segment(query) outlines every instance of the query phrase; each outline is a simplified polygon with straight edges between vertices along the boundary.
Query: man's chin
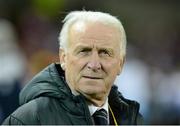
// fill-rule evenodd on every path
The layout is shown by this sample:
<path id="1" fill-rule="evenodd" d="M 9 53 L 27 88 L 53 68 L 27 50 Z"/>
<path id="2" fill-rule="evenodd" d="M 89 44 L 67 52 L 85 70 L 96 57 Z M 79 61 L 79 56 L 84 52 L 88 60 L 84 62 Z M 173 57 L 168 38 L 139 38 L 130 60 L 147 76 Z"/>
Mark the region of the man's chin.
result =
<path id="1" fill-rule="evenodd" d="M 100 107 L 105 103 L 106 99 L 107 98 L 97 95 L 92 95 L 94 96 L 90 95 L 87 95 L 85 96 L 88 102 L 89 103 L 90 103 L 98 107 Z"/>
<path id="2" fill-rule="evenodd" d="M 97 89 L 96 91 L 92 90 L 87 90 L 89 91 L 85 90 L 87 91 L 80 91 L 79 93 L 83 95 L 88 101 L 96 105 L 97 106 L 98 104 L 98 106 L 102 103 L 104 103 L 106 99 L 106 95 L 104 91 L 100 90 L 98 91 Z"/>
<path id="3" fill-rule="evenodd" d="M 84 94 L 89 95 L 95 97 L 97 97 L 100 96 L 98 97 L 102 96 L 100 97 L 104 96 L 105 92 L 106 93 L 105 89 L 104 91 L 102 87 L 94 87 L 94 86 L 90 88 L 81 89 L 80 92 L 82 92 Z"/>

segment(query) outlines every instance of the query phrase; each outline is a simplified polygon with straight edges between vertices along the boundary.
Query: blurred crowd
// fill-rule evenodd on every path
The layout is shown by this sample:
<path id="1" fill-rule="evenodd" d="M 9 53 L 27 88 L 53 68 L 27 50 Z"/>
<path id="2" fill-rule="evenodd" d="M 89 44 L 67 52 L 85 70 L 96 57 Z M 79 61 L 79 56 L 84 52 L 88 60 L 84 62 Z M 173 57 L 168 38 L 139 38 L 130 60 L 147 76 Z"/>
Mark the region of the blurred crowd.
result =
<path id="1" fill-rule="evenodd" d="M 106 12 L 117 16 L 122 22 L 126 30 L 128 43 L 127 48 L 127 55 L 125 65 L 123 69 L 122 74 L 117 77 L 115 84 L 118 85 L 119 89 L 125 97 L 139 102 L 141 106 L 140 111 L 143 115 L 145 120 L 145 124 L 180 124 L 180 14 L 180 3 L 176 0 L 167 1 L 157 0 L 137 0 L 136 2 L 132 1 L 122 0 L 118 1 L 114 0 L 108 1 L 98 0 L 100 1 L 66 0 L 0 0 L 0 64 L 1 68 L 0 77 L 0 123 L 19 106 L 18 101 L 18 96 L 20 91 L 29 80 L 37 73 L 49 64 L 53 62 L 58 62 L 58 35 L 61 29 L 61 21 L 67 12 L 74 10 L 80 10 L 84 9 L 89 10 L 97 10 Z"/>

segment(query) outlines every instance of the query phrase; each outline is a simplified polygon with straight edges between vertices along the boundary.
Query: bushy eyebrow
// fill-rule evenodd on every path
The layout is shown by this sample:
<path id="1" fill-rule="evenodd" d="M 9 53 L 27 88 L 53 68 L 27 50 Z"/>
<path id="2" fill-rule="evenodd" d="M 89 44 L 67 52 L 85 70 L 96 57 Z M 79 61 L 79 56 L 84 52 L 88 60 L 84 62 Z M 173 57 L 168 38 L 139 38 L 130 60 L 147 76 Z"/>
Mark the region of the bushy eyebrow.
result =
<path id="1" fill-rule="evenodd" d="M 83 49 L 84 50 L 92 50 L 93 47 L 84 45 L 80 45 L 76 46 L 74 51 L 72 52 L 77 52 Z M 112 55 L 114 55 L 114 50 L 112 48 L 106 47 L 97 47 L 98 52 L 99 51 L 103 51 L 104 50 L 108 52 Z"/>
<path id="2" fill-rule="evenodd" d="M 93 48 L 91 47 L 82 45 L 78 45 L 80 46 L 77 46 L 73 52 L 77 52 L 83 49 L 87 50 L 91 50 Z"/>
<path id="3" fill-rule="evenodd" d="M 100 48 L 97 50 L 101 51 L 105 51 L 109 53 L 108 54 L 111 56 L 114 56 L 114 50 L 111 48 Z"/>
<path id="4" fill-rule="evenodd" d="M 100 47 L 102 48 L 98 48 L 98 50 L 105 50 L 111 52 L 113 52 L 113 49 L 111 48 L 107 48 L 109 47 L 105 48 L 107 47 Z"/>

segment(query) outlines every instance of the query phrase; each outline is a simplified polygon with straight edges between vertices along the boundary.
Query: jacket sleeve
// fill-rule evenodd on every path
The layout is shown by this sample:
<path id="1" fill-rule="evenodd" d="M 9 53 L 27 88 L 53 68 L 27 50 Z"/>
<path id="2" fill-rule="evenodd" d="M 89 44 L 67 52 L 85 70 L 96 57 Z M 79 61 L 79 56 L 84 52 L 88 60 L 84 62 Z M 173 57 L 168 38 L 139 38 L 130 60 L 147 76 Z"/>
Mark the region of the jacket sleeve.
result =
<path id="1" fill-rule="evenodd" d="M 24 125 L 20 120 L 15 117 L 11 115 L 5 119 L 2 125 Z"/>
<path id="2" fill-rule="evenodd" d="M 143 116 L 139 113 L 137 116 L 136 123 L 138 125 L 144 125 L 144 120 Z"/>

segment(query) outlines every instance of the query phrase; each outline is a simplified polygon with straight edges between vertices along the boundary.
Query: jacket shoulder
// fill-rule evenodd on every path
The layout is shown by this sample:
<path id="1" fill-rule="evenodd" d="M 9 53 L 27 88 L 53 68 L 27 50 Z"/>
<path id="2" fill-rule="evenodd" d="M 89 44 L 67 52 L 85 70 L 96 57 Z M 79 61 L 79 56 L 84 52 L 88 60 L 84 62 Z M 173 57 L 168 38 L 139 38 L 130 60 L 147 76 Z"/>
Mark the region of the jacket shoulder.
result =
<path id="1" fill-rule="evenodd" d="M 42 97 L 44 96 L 37 98 L 21 106 L 6 119 L 3 123 L 3 125 L 32 125 L 49 124 L 55 124 L 57 120 L 61 120 L 60 119 L 57 112 L 59 110 L 59 106 L 58 103 L 59 103 L 56 98 L 48 97 Z"/>
<path id="2" fill-rule="evenodd" d="M 41 123 L 39 121 L 38 115 L 39 107 L 38 107 L 40 103 L 43 103 L 42 100 L 41 96 L 40 98 L 37 98 L 21 106 L 8 117 L 7 117 L 3 123 L 3 125 L 23 125 L 28 124 L 30 125 L 37 124 Z"/>

